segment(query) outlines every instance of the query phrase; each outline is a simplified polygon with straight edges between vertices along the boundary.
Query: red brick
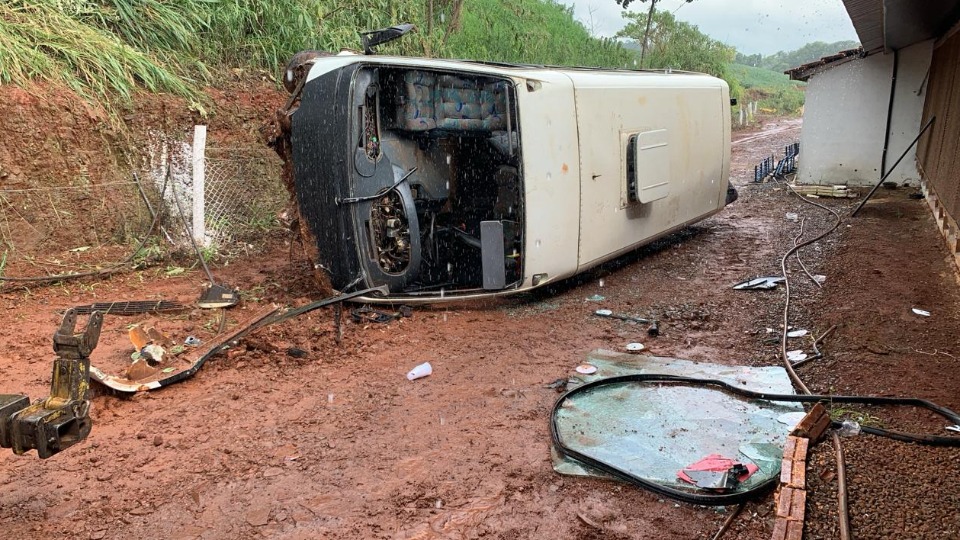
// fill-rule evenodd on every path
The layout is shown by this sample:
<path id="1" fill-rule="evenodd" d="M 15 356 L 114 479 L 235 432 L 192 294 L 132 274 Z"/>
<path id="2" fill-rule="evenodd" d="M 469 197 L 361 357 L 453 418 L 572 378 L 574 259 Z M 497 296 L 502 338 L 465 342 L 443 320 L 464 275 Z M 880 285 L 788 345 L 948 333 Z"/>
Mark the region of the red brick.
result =
<path id="1" fill-rule="evenodd" d="M 824 434 L 831 425 L 831 419 L 829 414 L 824 414 L 816 424 L 811 429 L 808 435 L 810 441 L 815 444 L 821 440 Z"/>
<path id="2" fill-rule="evenodd" d="M 774 524 L 773 533 L 770 540 L 786 540 L 787 536 L 788 526 L 789 524 L 787 520 L 783 518 L 777 518 Z"/>
<path id="3" fill-rule="evenodd" d="M 805 518 L 805 513 L 806 491 L 801 489 L 794 489 L 791 504 L 791 513 L 790 518 L 794 520 L 798 521 L 802 524 Z"/>
<path id="4" fill-rule="evenodd" d="M 807 456 L 808 450 L 809 440 L 805 438 L 798 438 L 793 459 L 796 462 L 805 462 Z"/>
<path id="5" fill-rule="evenodd" d="M 803 536 L 803 521 L 791 521 L 787 523 L 787 533 L 784 540 L 802 540 Z"/>
<path id="6" fill-rule="evenodd" d="M 813 406 L 809 412 L 796 427 L 792 433 L 795 436 L 810 438 L 816 441 L 822 433 L 817 434 L 816 429 L 822 421 L 823 417 L 829 418 L 827 411 L 819 402 Z"/>
<path id="7" fill-rule="evenodd" d="M 784 449 L 783 454 L 784 459 L 792 459 L 795 454 L 796 443 L 799 438 L 794 436 L 788 436 Z"/>
<path id="8" fill-rule="evenodd" d="M 801 490 L 805 489 L 805 481 L 806 463 L 803 461 L 793 461 L 790 481 L 788 483 L 789 486 L 796 489 Z"/>
<path id="9" fill-rule="evenodd" d="M 782 486 L 776 502 L 777 506 L 776 516 L 786 518 L 790 517 L 791 507 L 792 509 L 793 489 L 789 487 Z"/>
<path id="10" fill-rule="evenodd" d="M 786 458 L 782 460 L 780 478 L 780 484 L 789 484 L 792 476 L 793 461 Z"/>

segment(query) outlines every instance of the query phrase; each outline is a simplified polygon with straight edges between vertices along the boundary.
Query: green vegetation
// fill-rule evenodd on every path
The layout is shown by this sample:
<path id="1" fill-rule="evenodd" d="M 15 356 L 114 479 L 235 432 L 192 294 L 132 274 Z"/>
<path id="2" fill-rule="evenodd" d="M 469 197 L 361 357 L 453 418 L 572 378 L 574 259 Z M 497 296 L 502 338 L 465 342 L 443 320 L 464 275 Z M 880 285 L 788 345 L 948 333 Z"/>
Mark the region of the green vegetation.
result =
<path id="1" fill-rule="evenodd" d="M 786 52 L 780 51 L 772 55 L 764 56 L 759 54 L 749 55 L 737 53 L 735 63 L 771 70 L 777 72 L 781 72 L 838 52 L 858 47 L 859 43 L 852 41 L 841 41 L 830 43 L 816 41 L 805 45 L 795 50 Z"/>
<path id="2" fill-rule="evenodd" d="M 175 93 L 196 100 L 200 85 L 213 81 L 217 72 L 226 68 L 262 69 L 275 75 L 293 54 L 304 49 L 335 50 L 360 47 L 358 32 L 407 21 L 417 24 L 419 33 L 382 48 L 385 53 L 451 57 L 467 57 L 487 60 L 621 67 L 632 62 L 633 55 L 613 41 L 593 39 L 582 25 L 573 19 L 571 9 L 543 0 L 365 0 L 350 2 L 335 0 L 178 0 L 0 0 L 0 83 L 24 84 L 33 78 L 62 82 L 86 97 L 107 101 L 128 99 L 136 88 Z"/>
<path id="3" fill-rule="evenodd" d="M 760 110 L 765 113 L 772 114 L 795 114 L 799 113 L 804 103 L 804 83 L 797 81 L 792 81 L 785 74 L 765 69 L 736 64 L 731 64 L 729 68 L 730 75 L 735 78 L 744 89 L 742 99 L 749 102 L 756 101 Z"/>
<path id="4" fill-rule="evenodd" d="M 702 33 L 696 26 L 678 20 L 669 12 L 655 11 L 647 33 L 647 12 L 624 12 L 627 24 L 615 39 L 596 39 L 573 16 L 573 9 L 547 0 L 311 0 L 88 0 L 0 0 L 0 83 L 22 84 L 35 79 L 62 82 L 83 96 L 113 104 L 128 100 L 137 89 L 182 95 L 201 107 L 203 85 L 212 83 L 227 69 L 261 70 L 274 78 L 293 54 L 304 49 L 335 50 L 360 47 L 358 31 L 388 26 L 405 20 L 416 24 L 418 32 L 382 48 L 382 53 L 555 65 L 664 68 L 706 72 L 726 79 L 733 97 L 758 102 L 761 109 L 779 113 L 797 113 L 803 103 L 803 87 L 775 72 L 856 45 L 852 42 L 811 43 L 795 51 L 777 53 L 768 57 L 743 55 Z M 639 44 L 647 36 L 647 56 L 639 66 Z"/>
<path id="5" fill-rule="evenodd" d="M 621 15 L 628 21 L 626 26 L 617 33 L 617 37 L 630 39 L 636 42 L 642 41 L 647 35 L 647 46 L 642 68 L 668 68 L 707 73 L 725 79 L 730 87 L 731 97 L 740 97 L 742 89 L 738 80 L 729 72 L 729 65 L 734 59 L 736 53 L 735 49 L 709 37 L 700 31 L 698 27 L 689 23 L 677 20 L 670 12 L 661 11 L 654 14 L 648 28 L 648 13 L 625 12 Z"/>
<path id="6" fill-rule="evenodd" d="M 792 51 L 781 51 L 767 57 L 759 54 L 747 55 L 736 53 L 735 64 L 730 67 L 731 74 L 740 81 L 745 90 L 744 99 L 750 101 L 757 101 L 761 111 L 773 114 L 798 114 L 804 103 L 804 83 L 790 80 L 783 72 L 787 70 L 832 54 L 860 46 L 856 41 L 842 41 L 830 43 L 815 41 Z"/>
<path id="7" fill-rule="evenodd" d="M 464 9 L 460 30 L 449 38 L 447 49 L 442 56 L 506 62 L 603 67 L 632 67 L 636 55 L 614 40 L 593 38 L 582 24 L 574 20 L 572 8 L 540 0 L 471 0 Z"/>

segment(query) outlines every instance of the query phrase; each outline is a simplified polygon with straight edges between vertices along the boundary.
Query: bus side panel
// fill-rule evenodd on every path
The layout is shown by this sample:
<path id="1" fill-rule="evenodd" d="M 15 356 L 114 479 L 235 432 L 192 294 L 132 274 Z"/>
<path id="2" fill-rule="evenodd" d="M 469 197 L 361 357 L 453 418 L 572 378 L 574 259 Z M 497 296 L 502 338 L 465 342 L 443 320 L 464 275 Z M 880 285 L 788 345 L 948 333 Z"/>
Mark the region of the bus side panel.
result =
<path id="1" fill-rule="evenodd" d="M 728 175 L 729 132 L 727 114 L 725 83 L 709 77 L 672 75 L 667 82 L 652 77 L 650 81 L 605 77 L 575 79 L 578 123 L 581 136 L 581 197 L 578 272 L 588 268 L 670 231 L 714 213 L 724 206 Z M 637 135 L 636 175 L 653 196 L 630 201 L 627 184 L 627 153 L 631 135 Z"/>
<path id="2" fill-rule="evenodd" d="M 581 175 L 578 154 L 578 131 L 572 82 L 566 75 L 549 71 L 531 72 L 527 83 L 519 82 L 517 91 L 521 138 L 523 149 L 523 174 L 525 190 L 524 287 L 530 287 L 532 276 L 546 273 L 548 282 L 570 276 L 576 273 L 578 258 L 580 179 Z"/>

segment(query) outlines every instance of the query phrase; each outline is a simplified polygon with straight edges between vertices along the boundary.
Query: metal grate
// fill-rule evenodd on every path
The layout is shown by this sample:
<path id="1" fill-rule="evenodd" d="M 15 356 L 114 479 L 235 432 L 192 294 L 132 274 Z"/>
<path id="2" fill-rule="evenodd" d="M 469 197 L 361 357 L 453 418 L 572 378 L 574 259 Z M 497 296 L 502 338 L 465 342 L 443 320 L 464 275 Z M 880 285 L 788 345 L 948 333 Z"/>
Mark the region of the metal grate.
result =
<path id="1" fill-rule="evenodd" d="M 148 300 L 150 301 L 126 301 L 97 303 L 86 305 L 77 306 L 73 308 L 77 314 L 90 314 L 97 310 L 103 314 L 124 315 L 134 315 L 155 312 L 153 313 L 181 311 L 187 307 L 177 301 L 168 301 L 164 300 L 158 301 Z"/>

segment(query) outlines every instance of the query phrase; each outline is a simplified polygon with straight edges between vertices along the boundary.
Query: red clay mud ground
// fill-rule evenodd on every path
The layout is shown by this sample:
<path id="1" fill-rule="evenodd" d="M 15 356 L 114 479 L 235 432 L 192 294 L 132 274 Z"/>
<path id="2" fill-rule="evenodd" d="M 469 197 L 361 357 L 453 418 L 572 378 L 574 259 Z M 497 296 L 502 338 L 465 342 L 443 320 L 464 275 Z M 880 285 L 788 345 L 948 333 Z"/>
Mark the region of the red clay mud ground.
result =
<path id="1" fill-rule="evenodd" d="M 519 299 L 414 309 L 413 317 L 384 325 L 347 322 L 339 345 L 330 309 L 255 332 L 183 384 L 129 398 L 94 389 L 94 430 L 87 441 L 49 460 L 0 453 L 0 516 L 5 538 L 645 538 L 674 539 L 711 538 L 731 510 L 684 505 L 614 481 L 559 476 L 550 465 L 548 415 L 557 393 L 543 385 L 569 374 L 592 348 L 619 349 L 631 341 L 643 341 L 654 354 L 729 364 L 776 365 L 779 343 L 770 343 L 766 328 L 779 329 L 784 291 L 736 292 L 729 287 L 742 279 L 779 273 L 779 259 L 800 229 L 783 214 L 799 212 L 809 237 L 830 224 L 829 217 L 775 185 L 745 186 L 757 161 L 799 138 L 796 121 L 787 129 L 734 145 L 734 182 L 741 187 L 740 200 L 715 217 L 583 277 Z M 924 202 L 907 199 L 905 190 L 883 191 L 858 219 L 845 221 L 838 232 L 801 253 L 813 272 L 828 275 L 819 290 L 796 269 L 793 324 L 818 334 L 835 324 L 839 327 L 823 348 L 827 356 L 800 371 L 814 391 L 920 396 L 960 411 L 960 349 L 956 342 L 960 301 L 956 276 Z M 959 535 L 960 455 L 956 449 L 932 449 L 862 437 L 843 440 L 848 448 L 854 534 L 860 538 L 954 538 Z M 128 299 L 195 299 L 204 276 L 194 269 L 175 276 L 157 268 L 98 280 L 1 291 L 0 392 L 46 393 L 52 358 L 50 338 L 64 308 L 81 303 Z M 290 259 L 286 235 L 276 233 L 262 251 L 213 269 L 220 279 L 243 290 L 243 304 L 227 312 L 233 322 L 265 304 L 303 305 L 315 295 L 303 269 Z M 194 310 L 185 314 L 108 319 L 94 363 L 120 365 L 131 351 L 125 330 L 127 324 L 149 320 L 179 337 L 188 332 L 208 341 L 216 328 L 215 312 Z M 824 473 L 833 467 L 829 447 L 820 445 L 808 475 L 815 484 L 808 503 L 807 538 L 836 538 L 835 481 Z M 773 524 L 772 494 L 748 505 L 725 538 L 769 539 Z M 600 306 L 663 320 L 661 336 L 648 339 L 642 328 L 590 316 Z M 886 427 L 943 429 L 920 412 L 868 410 Z M 403 377 L 412 365 L 431 361 L 435 374 L 412 383 Z M 932 311 L 929 319 L 912 315 L 912 306 Z M 834 208 L 848 208 L 851 203 L 819 199 Z M 288 355 L 291 346 L 308 352 L 303 359 Z M 607 297 L 602 304 L 585 300 L 596 293 Z"/>

